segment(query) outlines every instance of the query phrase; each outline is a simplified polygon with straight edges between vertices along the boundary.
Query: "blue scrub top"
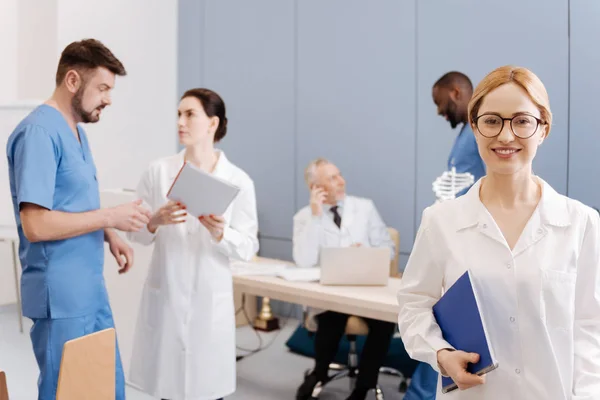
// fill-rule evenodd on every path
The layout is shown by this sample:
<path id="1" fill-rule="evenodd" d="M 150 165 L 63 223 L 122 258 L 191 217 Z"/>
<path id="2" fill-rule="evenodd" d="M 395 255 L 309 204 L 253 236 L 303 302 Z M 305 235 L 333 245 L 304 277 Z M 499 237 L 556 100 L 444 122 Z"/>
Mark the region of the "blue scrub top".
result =
<path id="1" fill-rule="evenodd" d="M 60 112 L 51 106 L 41 105 L 30 113 L 15 129 L 8 140 L 6 149 L 9 167 L 9 178 L 15 218 L 20 239 L 19 255 L 23 271 L 21 284 L 23 313 L 28 318 L 66 318 L 79 317 L 94 312 L 107 299 L 103 276 L 104 248 L 104 232 L 101 230 L 65 240 L 32 243 L 24 236 L 19 213 L 20 205 L 24 202 L 36 204 L 50 210 L 72 213 L 79 213 L 100 209 L 100 201 L 96 170 L 84 129 L 78 127 L 81 144 Z"/>
<path id="2" fill-rule="evenodd" d="M 455 167 L 457 173 L 463 173 L 467 172 L 473 174 L 475 182 L 476 182 L 486 174 L 485 166 L 480 156 L 474 134 L 471 128 L 470 124 L 466 123 L 462 128 L 453 145 L 448 161 L 448 171 Z M 460 192 L 457 197 L 467 192 L 468 188 Z"/>

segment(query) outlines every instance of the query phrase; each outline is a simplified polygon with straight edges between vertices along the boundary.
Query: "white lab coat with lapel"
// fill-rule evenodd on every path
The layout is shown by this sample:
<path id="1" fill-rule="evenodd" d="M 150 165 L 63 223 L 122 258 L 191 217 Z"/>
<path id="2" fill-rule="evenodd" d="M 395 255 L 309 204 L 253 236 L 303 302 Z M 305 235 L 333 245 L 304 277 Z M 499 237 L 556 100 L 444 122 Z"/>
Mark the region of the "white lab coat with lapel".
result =
<path id="1" fill-rule="evenodd" d="M 388 247 L 390 251 L 390 261 L 395 258 L 395 246 L 389 234 L 387 227 L 380 216 L 372 200 L 347 195 L 342 204 L 341 227 L 337 227 L 334 222 L 330 206 L 324 206 L 322 215 L 318 217 L 312 215 L 311 207 L 307 206 L 302 209 L 294 216 L 293 241 L 293 257 L 295 264 L 299 267 L 313 267 L 320 264 L 320 249 L 324 247 L 348 247 L 357 242 L 366 247 Z M 325 310 L 310 308 L 307 323 L 315 324 L 314 317 Z"/>
<path id="2" fill-rule="evenodd" d="M 232 394 L 236 388 L 235 344 L 235 326 L 230 259 L 251 260 L 258 250 L 257 232 L 258 228 L 254 183 L 248 175 L 230 162 L 222 151 L 213 174 L 242 188 L 238 196 L 224 214 L 226 225 L 222 241 L 218 243 L 213 241 L 208 231 L 196 218 L 189 216 L 186 223 L 161 227 L 152 235 L 147 229 L 128 235 L 131 240 L 147 245 L 154 244 L 152 260 L 143 291 L 136 329 L 130 376 L 131 383 L 155 397 L 177 400 L 212 400 Z M 151 165 L 143 176 L 138 187 L 138 194 L 153 212 L 168 202 L 166 194 L 184 162 L 183 151 L 176 155 L 159 160 Z"/>
<path id="3" fill-rule="evenodd" d="M 412 358 L 428 363 L 438 371 L 437 351 L 451 346 L 444 340 L 432 313 L 432 307 L 440 297 L 467 269 L 471 271 L 492 346 L 500 367 L 488 373 L 485 384 L 467 390 L 441 394 L 439 378 L 437 398 L 451 400 L 566 400 L 600 400 L 600 220 L 597 212 L 579 202 L 560 195 L 540 178 L 543 190 L 541 199 L 512 252 L 508 246 L 499 228 L 479 198 L 480 179 L 463 197 L 431 206 L 425 210 L 408 264 L 404 272 L 398 297 L 401 308 L 399 315 L 399 327 L 407 352 Z"/>

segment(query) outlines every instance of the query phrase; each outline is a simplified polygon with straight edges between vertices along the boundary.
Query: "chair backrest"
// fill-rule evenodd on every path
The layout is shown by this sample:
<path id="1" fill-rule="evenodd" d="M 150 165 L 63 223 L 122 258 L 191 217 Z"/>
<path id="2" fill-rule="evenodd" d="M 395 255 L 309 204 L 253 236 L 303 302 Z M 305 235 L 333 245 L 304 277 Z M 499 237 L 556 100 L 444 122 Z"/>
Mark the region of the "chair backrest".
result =
<path id="1" fill-rule="evenodd" d="M 115 387 L 116 339 L 115 330 L 110 328 L 66 342 L 64 346 L 60 369 L 56 400 L 78 400 L 82 399 L 93 400 L 115 400 Z"/>
<path id="2" fill-rule="evenodd" d="M 390 265 L 390 277 L 399 277 L 400 275 L 399 270 L 398 272 L 399 264 L 400 238 L 399 232 L 394 228 L 388 226 L 388 231 L 393 242 L 395 246 L 395 256 Z"/>
<path id="3" fill-rule="evenodd" d="M 4 372 L 0 370 L 0 400 L 8 400 L 8 392 L 7 385 L 6 376 Z"/>

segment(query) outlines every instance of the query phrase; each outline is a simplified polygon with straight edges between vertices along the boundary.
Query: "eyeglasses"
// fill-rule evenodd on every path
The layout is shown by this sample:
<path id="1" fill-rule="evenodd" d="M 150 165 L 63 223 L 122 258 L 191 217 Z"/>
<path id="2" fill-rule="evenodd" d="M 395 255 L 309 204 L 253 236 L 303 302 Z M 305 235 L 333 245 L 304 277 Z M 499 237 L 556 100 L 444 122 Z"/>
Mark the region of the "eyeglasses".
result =
<path id="1" fill-rule="evenodd" d="M 510 121 L 510 127 L 514 135 L 522 139 L 527 139 L 534 135 L 540 125 L 544 125 L 547 123 L 540 119 L 527 114 L 523 114 L 517 115 L 511 118 L 502 118 L 501 116 L 494 114 L 483 114 L 474 119 L 475 126 L 481 135 L 487 138 L 492 138 L 498 136 L 503 130 L 505 121 Z"/>

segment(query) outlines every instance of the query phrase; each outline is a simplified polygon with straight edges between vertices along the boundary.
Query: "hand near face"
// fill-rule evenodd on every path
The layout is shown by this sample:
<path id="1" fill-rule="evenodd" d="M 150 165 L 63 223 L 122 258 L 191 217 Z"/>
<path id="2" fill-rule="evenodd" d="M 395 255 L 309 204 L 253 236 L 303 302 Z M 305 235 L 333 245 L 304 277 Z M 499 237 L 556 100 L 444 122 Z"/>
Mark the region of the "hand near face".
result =
<path id="1" fill-rule="evenodd" d="M 326 194 L 325 190 L 320 187 L 316 185 L 312 187 L 310 194 L 310 205 L 313 216 L 321 216 L 323 211 L 323 205 L 326 199 Z"/>

